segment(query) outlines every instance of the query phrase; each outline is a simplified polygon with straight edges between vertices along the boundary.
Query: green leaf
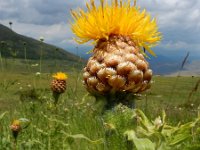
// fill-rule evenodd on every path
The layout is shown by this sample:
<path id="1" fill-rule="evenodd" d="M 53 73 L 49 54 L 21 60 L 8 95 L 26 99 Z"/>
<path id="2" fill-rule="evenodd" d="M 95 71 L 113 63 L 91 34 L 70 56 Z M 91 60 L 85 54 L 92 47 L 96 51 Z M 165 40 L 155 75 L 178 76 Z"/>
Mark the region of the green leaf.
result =
<path id="1" fill-rule="evenodd" d="M 161 142 L 163 143 L 156 149 L 159 150 L 171 150 L 171 146 L 170 148 L 165 142 Z"/>
<path id="2" fill-rule="evenodd" d="M 23 142 L 26 146 L 31 147 L 34 145 L 39 145 L 43 147 L 44 149 L 45 145 L 46 144 L 41 143 L 40 141 L 35 139 L 31 140 L 29 139 L 28 141 L 24 141 L 20 144 L 23 144 Z"/>
<path id="3" fill-rule="evenodd" d="M 162 114 L 162 120 L 163 124 L 165 124 L 166 118 L 166 113 L 163 109 Z"/>
<path id="4" fill-rule="evenodd" d="M 148 139 L 146 138 L 140 138 L 136 137 L 135 132 L 136 131 L 130 130 L 125 132 L 125 136 L 126 136 L 128 141 L 132 141 L 135 146 L 137 150 L 155 150 L 156 146 L 155 147 L 155 143 L 154 143 Z"/>
<path id="5" fill-rule="evenodd" d="M 179 134 L 175 135 L 171 141 L 169 143 L 170 146 L 176 145 L 182 142 L 190 137 L 191 137 L 190 133 L 186 133 L 184 134 Z"/>
<path id="6" fill-rule="evenodd" d="M 85 136 L 86 135 L 81 134 L 78 134 L 74 135 L 69 135 L 69 137 L 71 137 L 75 139 L 84 139 L 89 142 L 93 144 L 99 144 L 103 142 L 103 139 L 96 140 L 92 140 Z"/>
<path id="7" fill-rule="evenodd" d="M 135 109 L 135 111 L 137 115 L 137 116 L 141 118 L 141 122 L 144 128 L 149 131 L 151 127 L 152 128 L 154 126 L 151 122 L 141 110 L 137 109 Z"/>
<path id="8" fill-rule="evenodd" d="M 60 132 L 67 136 L 67 138 L 71 139 L 75 139 L 73 140 L 78 139 L 83 139 L 93 144 L 99 144 L 103 143 L 103 139 L 93 140 L 92 140 L 84 135 L 83 134 L 79 134 L 71 135 L 63 131 Z"/>
<path id="9" fill-rule="evenodd" d="M 33 126 L 33 128 L 35 128 L 37 132 L 41 133 L 43 135 L 48 136 L 49 134 L 49 133 L 44 131 L 36 126 Z"/>
<path id="10" fill-rule="evenodd" d="M 4 119 L 3 118 L 8 112 L 7 111 L 3 113 L 0 115 L 0 120 Z"/>
<path id="11" fill-rule="evenodd" d="M 46 115 L 42 114 L 45 118 L 52 122 L 55 122 L 65 127 L 68 127 L 70 125 L 65 123 L 64 122 L 57 119 L 51 118 L 50 118 Z"/>
<path id="12" fill-rule="evenodd" d="M 172 137 L 174 138 L 170 139 L 169 144 L 171 146 L 176 145 L 186 140 L 192 136 L 191 131 L 191 130 L 196 124 L 198 120 L 194 122 L 189 122 L 180 126 L 179 126 L 175 128 L 174 129 L 173 134 L 172 132 Z"/>
<path id="13" fill-rule="evenodd" d="M 22 128 L 23 129 L 27 128 L 30 124 L 30 120 L 26 118 L 22 118 L 18 119 L 20 122 L 20 124 Z"/>

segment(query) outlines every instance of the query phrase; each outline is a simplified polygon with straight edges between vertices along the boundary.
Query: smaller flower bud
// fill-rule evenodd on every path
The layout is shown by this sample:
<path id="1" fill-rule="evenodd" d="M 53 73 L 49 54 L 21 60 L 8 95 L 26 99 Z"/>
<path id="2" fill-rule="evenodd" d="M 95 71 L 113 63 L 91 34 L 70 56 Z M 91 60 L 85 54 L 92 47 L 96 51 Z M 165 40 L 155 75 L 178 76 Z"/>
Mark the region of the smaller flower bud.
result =
<path id="1" fill-rule="evenodd" d="M 21 129 L 20 121 L 18 120 L 14 120 L 10 127 L 11 130 L 14 138 L 17 139 L 18 135 L 22 128 Z"/>

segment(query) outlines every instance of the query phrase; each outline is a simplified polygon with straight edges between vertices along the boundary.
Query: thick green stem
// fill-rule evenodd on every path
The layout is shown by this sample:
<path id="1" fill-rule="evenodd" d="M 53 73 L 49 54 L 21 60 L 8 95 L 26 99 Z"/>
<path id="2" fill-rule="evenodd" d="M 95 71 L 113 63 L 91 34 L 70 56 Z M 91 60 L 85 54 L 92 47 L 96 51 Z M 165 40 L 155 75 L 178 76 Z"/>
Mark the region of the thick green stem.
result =
<path id="1" fill-rule="evenodd" d="M 13 150 L 17 150 L 17 141 L 18 133 L 20 132 L 16 131 L 13 131 L 13 135 L 14 139 L 13 144 Z"/>
<path id="2" fill-rule="evenodd" d="M 113 108 L 117 105 L 121 103 L 121 104 L 125 105 L 130 108 L 133 109 L 135 108 L 135 98 L 134 94 L 125 93 L 121 92 L 117 92 L 119 93 L 108 94 L 104 96 L 95 96 L 96 98 L 96 108 L 101 112 L 105 112 L 103 111 L 111 109 Z"/>
<path id="3" fill-rule="evenodd" d="M 17 140 L 15 139 L 13 143 L 13 150 L 17 150 Z"/>
<path id="4" fill-rule="evenodd" d="M 97 111 L 97 113 L 101 113 L 100 114 L 104 112 L 106 108 L 107 104 L 107 100 L 106 97 L 102 96 L 95 96 L 96 100 L 95 105 L 95 107 Z"/>
<path id="5" fill-rule="evenodd" d="M 129 107 L 133 109 L 135 108 L 135 96 L 132 94 L 128 93 L 118 92 L 119 93 L 110 94 L 106 96 L 106 98 L 108 102 L 107 107 L 108 109 L 112 108 L 116 105 L 120 103 Z"/>
<path id="6" fill-rule="evenodd" d="M 58 100 L 60 96 L 60 93 L 54 92 L 53 91 L 54 102 L 55 106 L 57 106 Z"/>

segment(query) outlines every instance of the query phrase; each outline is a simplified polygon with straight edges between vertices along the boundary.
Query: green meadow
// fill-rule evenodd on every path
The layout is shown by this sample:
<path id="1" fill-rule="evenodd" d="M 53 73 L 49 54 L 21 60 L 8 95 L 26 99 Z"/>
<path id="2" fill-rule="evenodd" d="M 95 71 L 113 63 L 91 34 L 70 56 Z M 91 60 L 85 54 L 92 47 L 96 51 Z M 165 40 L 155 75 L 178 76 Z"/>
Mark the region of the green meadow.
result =
<path id="1" fill-rule="evenodd" d="M 95 101 L 95 97 L 89 94 L 84 87 L 82 83 L 82 69 L 85 65 L 81 63 L 70 63 L 70 61 L 48 60 L 43 60 L 41 72 L 39 74 L 39 61 L 35 60 L 8 59 L 4 59 L 0 74 L 0 150 L 7 150 L 69 150 L 128 150 L 137 149 L 141 150 L 166 149 L 200 149 L 200 131 L 198 118 L 200 117 L 200 77 L 187 77 L 179 76 L 175 77 L 161 76 L 153 76 L 151 89 L 141 94 L 135 95 L 135 101 L 136 111 L 121 105 L 116 106 L 110 110 L 104 112 L 100 112 L 100 106 L 96 105 Z M 63 93 L 59 99 L 57 106 L 54 105 L 54 101 L 50 87 L 52 79 L 52 74 L 60 71 L 68 73 L 67 86 L 67 91 Z M 21 118 L 27 121 L 25 127 L 20 131 L 16 141 L 14 138 L 10 127 L 13 121 Z M 151 130 L 155 124 L 154 121 L 160 115 L 163 125 L 169 125 L 163 130 L 161 138 L 161 130 Z M 145 129 L 145 134 L 137 133 L 139 138 L 134 138 L 135 128 L 138 123 L 137 117 L 141 115 L 142 120 L 141 127 Z M 146 118 L 138 110 L 140 110 L 145 114 Z M 174 129 L 172 134 L 172 130 L 168 131 L 168 129 Z M 139 147 L 143 144 L 147 146 Z M 181 124 L 187 124 L 182 127 Z"/>

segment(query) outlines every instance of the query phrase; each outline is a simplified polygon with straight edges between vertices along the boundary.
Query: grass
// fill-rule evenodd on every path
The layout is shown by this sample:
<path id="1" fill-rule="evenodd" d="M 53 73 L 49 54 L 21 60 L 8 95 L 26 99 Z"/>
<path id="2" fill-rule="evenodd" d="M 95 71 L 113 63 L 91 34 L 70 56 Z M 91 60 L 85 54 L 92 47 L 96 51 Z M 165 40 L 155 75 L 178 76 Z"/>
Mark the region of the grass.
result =
<path id="1" fill-rule="evenodd" d="M 56 149 L 89 150 L 111 150 L 128 149 L 129 145 L 127 145 L 126 139 L 119 135 L 120 131 L 116 132 L 112 130 L 107 131 L 107 128 L 112 129 L 112 125 L 104 126 L 109 117 L 109 113 L 114 114 L 119 117 L 117 121 L 122 129 L 124 130 L 133 124 L 127 121 L 123 116 L 113 110 L 107 114 L 103 115 L 99 114 L 94 104 L 95 102 L 95 98 L 88 95 L 82 84 L 81 79 L 82 73 L 79 71 L 82 66 L 81 64 L 74 64 L 73 68 L 69 62 L 60 62 L 56 68 L 55 67 L 53 62 L 49 61 L 44 62 L 43 72 L 40 76 L 36 76 L 35 72 L 38 72 L 39 67 L 33 67 L 30 65 L 38 63 L 29 61 L 29 70 L 27 69 L 22 60 L 15 60 L 16 63 L 12 63 L 14 60 L 8 60 L 7 69 L 0 73 L 0 103 L 0 148 L 7 150 L 13 149 L 13 138 L 9 127 L 14 119 L 23 118 L 29 119 L 31 123 L 28 128 L 22 130 L 17 140 L 17 149 L 32 150 L 52 150 Z M 167 120 L 171 125 L 175 125 L 180 122 L 182 123 L 194 120 L 197 116 L 198 112 L 200 92 L 200 88 L 190 94 L 196 85 L 200 77 L 176 77 L 154 76 L 151 90 L 138 96 L 136 103 L 136 107 L 144 111 L 147 116 L 153 120 L 161 114 L 162 110 L 165 110 L 167 114 Z M 50 88 L 51 77 L 52 73 L 58 71 L 63 71 L 69 73 L 69 79 L 67 82 L 67 90 L 59 99 L 57 109 L 53 104 L 52 94 Z M 192 142 L 198 146 L 198 144 L 200 137 L 197 136 Z M 189 95 L 191 95 L 191 99 L 189 99 Z M 189 145 L 191 143 L 185 143 Z"/>

